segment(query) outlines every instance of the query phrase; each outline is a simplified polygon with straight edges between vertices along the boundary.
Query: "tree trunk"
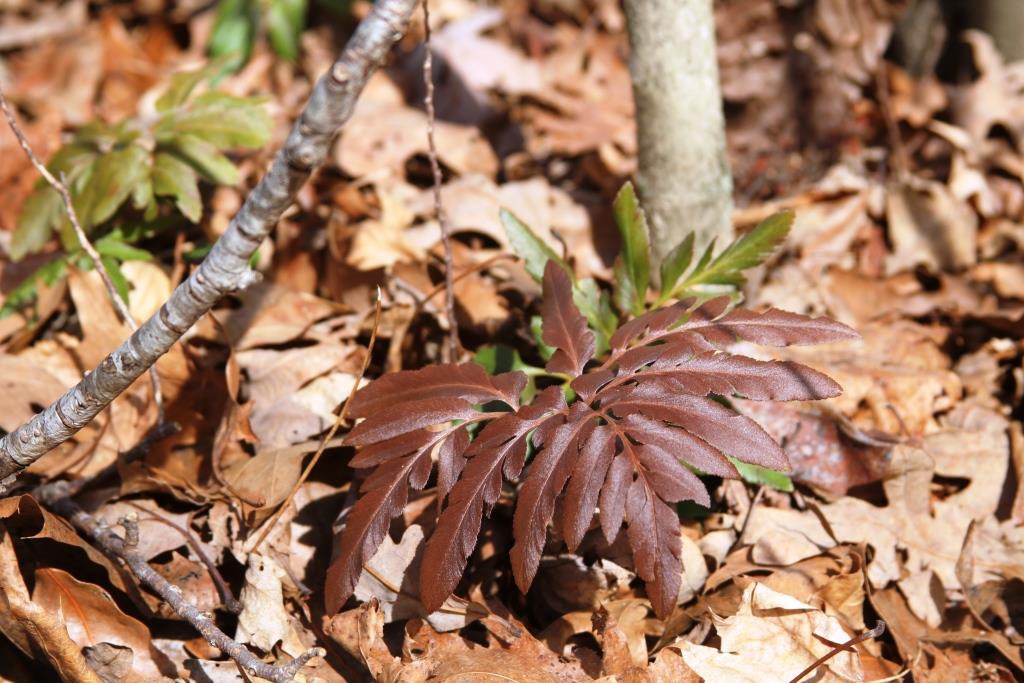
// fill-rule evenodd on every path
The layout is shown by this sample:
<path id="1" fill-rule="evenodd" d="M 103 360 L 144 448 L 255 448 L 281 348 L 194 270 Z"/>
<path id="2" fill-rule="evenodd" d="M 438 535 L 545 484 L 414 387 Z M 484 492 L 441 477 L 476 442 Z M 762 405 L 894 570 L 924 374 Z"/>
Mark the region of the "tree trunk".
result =
<path id="1" fill-rule="evenodd" d="M 1007 62 L 1011 62 L 1024 59 L 1024 2 L 1020 0 L 947 0 L 955 12 L 961 12 L 966 27 L 980 29 L 992 35 L 998 48 Z"/>
<path id="2" fill-rule="evenodd" d="M 638 190 L 649 220 L 651 248 L 657 263 L 691 231 L 696 232 L 698 249 L 717 237 L 720 244 L 732 238 L 732 181 L 725 154 L 724 121 L 715 46 L 715 28 L 711 0 L 625 0 L 631 48 L 630 66 L 635 100 L 639 157 Z"/>

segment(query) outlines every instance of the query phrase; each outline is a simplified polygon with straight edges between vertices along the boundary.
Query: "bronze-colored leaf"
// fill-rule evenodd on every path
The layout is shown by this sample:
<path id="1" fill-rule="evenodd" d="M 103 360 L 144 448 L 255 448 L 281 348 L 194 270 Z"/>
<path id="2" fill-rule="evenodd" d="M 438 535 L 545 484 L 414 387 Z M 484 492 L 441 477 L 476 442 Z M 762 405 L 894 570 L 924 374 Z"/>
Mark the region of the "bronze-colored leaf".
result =
<path id="1" fill-rule="evenodd" d="M 585 364 L 593 356 L 596 346 L 596 342 L 593 332 L 588 328 L 586 319 L 580 312 L 573 301 L 572 294 L 572 282 L 563 268 L 553 261 L 549 260 L 545 268 L 543 283 L 544 297 L 542 307 L 543 332 L 542 337 L 544 343 L 556 349 L 546 366 L 549 371 L 569 374 L 574 377 L 580 375 Z"/>
<path id="2" fill-rule="evenodd" d="M 611 337 L 609 355 L 599 367 L 583 372 L 595 351 L 595 337 L 573 300 L 573 282 L 563 266 L 549 260 L 543 277 L 542 340 L 555 349 L 547 371 L 567 376 L 576 398 L 568 406 L 560 387 L 549 387 L 521 408 L 517 401 L 526 379 L 521 371 L 490 377 L 475 364 L 443 365 L 385 376 L 357 394 L 354 415 L 365 418 L 350 433 L 346 443 L 360 448 L 351 465 L 376 468 L 362 486 L 360 499 L 350 511 L 328 582 L 328 608 L 335 611 L 351 593 L 361 567 L 381 543 L 392 517 L 401 513 L 410 488 L 423 488 L 432 470 L 431 452 L 438 453 L 438 496 L 446 504 L 425 547 L 421 569 L 422 598 L 429 611 L 440 607 L 458 584 L 478 537 L 484 513 L 500 498 L 503 481 L 520 477 L 531 445 L 536 450 L 517 495 L 510 558 L 516 584 L 525 594 L 534 579 L 552 521 L 560 528 L 571 551 L 580 545 L 599 507 L 601 533 L 611 544 L 625 521 L 635 563 L 657 613 L 664 618 L 674 607 L 680 584 L 681 543 L 674 504 L 685 500 L 709 507 L 710 495 L 697 473 L 738 478 L 737 462 L 777 471 L 790 470 L 784 451 L 757 423 L 717 400 L 731 396 L 754 400 L 812 400 L 836 396 L 842 388 L 824 374 L 795 362 L 758 360 L 729 352 L 736 340 L 776 345 L 839 341 L 857 336 L 853 330 L 833 321 L 772 310 L 760 313 L 728 309 L 731 300 L 722 296 L 695 307 L 692 299 L 652 311 L 622 325 Z M 481 406 L 498 400 L 514 412 L 485 412 Z M 471 442 L 471 425 L 452 421 L 486 423 Z"/>

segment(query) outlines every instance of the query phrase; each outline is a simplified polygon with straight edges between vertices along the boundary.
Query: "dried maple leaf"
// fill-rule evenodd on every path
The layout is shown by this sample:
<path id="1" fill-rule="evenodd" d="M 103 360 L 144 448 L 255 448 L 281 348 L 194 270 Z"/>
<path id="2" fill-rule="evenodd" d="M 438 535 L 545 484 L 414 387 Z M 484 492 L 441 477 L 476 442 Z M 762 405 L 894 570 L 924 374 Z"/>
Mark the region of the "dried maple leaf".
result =
<path id="1" fill-rule="evenodd" d="M 718 298 L 696 307 L 692 299 L 652 311 L 622 325 L 611 338 L 609 356 L 587 372 L 595 350 L 594 337 L 573 301 L 571 281 L 561 266 L 549 261 L 544 274 L 543 341 L 555 348 L 547 370 L 569 376 L 576 398 L 569 403 L 562 389 L 551 386 L 522 408 L 517 401 L 527 377 L 519 371 L 491 377 L 475 364 L 445 365 L 387 375 L 356 394 L 352 414 L 366 418 L 351 431 L 346 443 L 360 448 L 351 465 L 376 468 L 365 481 L 341 537 L 339 553 L 328 574 L 328 608 L 335 612 L 352 592 L 364 563 L 371 557 L 406 501 L 408 488 L 423 489 L 432 470 L 431 452 L 437 449 L 439 497 L 448 501 L 423 552 L 420 581 L 425 607 L 435 611 L 455 589 L 475 545 L 484 511 L 497 501 L 503 480 L 519 479 L 531 444 L 535 452 L 519 491 L 513 522 L 514 542 L 510 555 L 515 583 L 525 593 L 536 575 L 549 523 L 555 522 L 563 531 L 569 550 L 576 549 L 599 508 L 601 531 L 611 543 L 625 520 L 637 571 L 659 616 L 673 609 L 680 587 L 681 544 L 675 503 L 688 499 L 709 507 L 709 494 L 694 470 L 724 477 L 739 476 L 729 458 L 782 471 L 789 468 L 785 453 L 759 425 L 720 402 L 717 397 L 735 395 L 758 400 L 812 400 L 838 395 L 842 387 L 826 376 L 798 363 L 756 360 L 723 350 L 737 340 L 769 345 L 820 343 L 855 338 L 856 332 L 839 323 L 772 310 L 761 313 L 727 309 L 728 299 Z M 468 427 L 474 423 L 486 423 L 471 442 Z M 560 519 L 555 519 L 556 501 L 563 496 Z M 491 409 L 497 400 L 512 412 Z"/>

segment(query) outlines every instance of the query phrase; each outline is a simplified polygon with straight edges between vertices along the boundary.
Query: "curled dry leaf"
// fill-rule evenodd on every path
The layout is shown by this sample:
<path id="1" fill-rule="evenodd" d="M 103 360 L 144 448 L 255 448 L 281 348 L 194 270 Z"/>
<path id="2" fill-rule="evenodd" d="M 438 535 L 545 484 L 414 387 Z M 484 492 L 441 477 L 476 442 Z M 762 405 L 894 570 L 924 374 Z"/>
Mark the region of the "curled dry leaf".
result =
<path id="1" fill-rule="evenodd" d="M 422 111 L 406 106 L 402 95 L 383 73 L 379 73 L 372 78 L 334 149 L 334 157 L 340 168 L 350 175 L 358 178 L 383 174 L 404 178 L 406 162 L 415 155 L 428 153 L 427 139 L 423 133 L 426 127 L 426 116 Z M 459 174 L 477 173 L 493 178 L 498 169 L 497 157 L 489 143 L 476 128 L 440 121 L 434 123 L 439 161 Z"/>
<path id="2" fill-rule="evenodd" d="M 104 642 L 94 646 L 83 647 L 83 654 L 92 670 L 96 672 L 105 683 L 118 683 L 129 679 L 131 672 L 134 654 L 131 648 Z"/>
<path id="3" fill-rule="evenodd" d="M 5 606 L 0 612 L 0 631 L 19 651 L 30 656 L 35 648 L 40 650 L 62 677 L 67 680 L 76 680 L 92 683 L 99 681 L 90 665 L 82 655 L 80 646 L 71 639 L 59 614 L 44 609 L 31 599 L 20 570 L 12 536 L 0 524 L 0 602 Z"/>
<path id="4" fill-rule="evenodd" d="M 636 577 L 635 573 L 608 559 L 601 558 L 589 564 L 576 554 L 564 554 L 554 557 L 542 558 L 534 588 L 544 605 L 558 615 L 581 610 L 594 610 L 610 601 L 630 595 L 630 584 Z"/>
<path id="5" fill-rule="evenodd" d="M 586 207 L 578 203 L 571 194 L 540 176 L 506 183 L 499 185 L 483 175 L 469 175 L 453 179 L 442 187 L 442 201 L 452 234 L 469 233 L 482 233 L 506 249 L 510 249 L 509 239 L 500 219 L 501 209 L 507 209 L 527 225 L 531 226 L 546 243 L 557 250 L 560 242 L 564 242 L 567 252 L 573 255 L 577 271 L 583 276 L 606 272 L 606 267 L 595 247 L 596 230 Z M 412 200 L 411 207 L 419 216 L 430 216 L 433 212 L 433 196 L 431 191 L 423 191 Z M 433 232 L 435 241 L 440 239 L 440 231 L 437 227 Z M 426 224 L 424 228 L 436 226 L 436 222 Z"/>
<path id="6" fill-rule="evenodd" d="M 471 90 L 480 101 L 485 101 L 487 90 L 497 89 L 509 94 L 520 95 L 544 90 L 541 67 L 538 61 L 529 58 L 495 39 L 481 34 L 508 21 L 506 14 L 500 7 L 481 7 L 465 17 L 446 25 L 432 36 L 431 46 L 444 58 L 446 67 L 454 71 L 454 76 L 458 77 L 465 88 Z"/>
<path id="7" fill-rule="evenodd" d="M 375 599 L 359 607 L 330 617 L 325 617 L 324 632 L 342 647 L 350 655 L 360 661 L 366 666 L 374 680 L 399 680 L 399 674 L 403 668 L 402 660 L 392 654 L 384 641 L 383 629 L 385 618 L 379 604 Z"/>
<path id="8" fill-rule="evenodd" d="M 979 30 L 964 31 L 964 39 L 972 48 L 975 65 L 980 74 L 972 83 L 951 89 L 951 102 L 955 123 L 965 128 L 976 143 L 985 140 L 993 125 L 1000 124 L 1012 131 L 1018 145 L 1024 142 L 1024 99 L 1020 86 L 1024 79 L 1024 61 L 1006 65 L 991 36 Z"/>
<path id="9" fill-rule="evenodd" d="M 740 400 L 735 402 L 740 411 L 760 424 L 782 445 L 793 467 L 792 479 L 809 485 L 827 497 L 844 495 L 852 488 L 884 479 L 888 471 L 887 452 L 893 441 L 898 441 L 901 437 L 859 431 L 843 416 L 818 406 L 753 402 Z"/>
<path id="10" fill-rule="evenodd" d="M 298 638 L 284 604 L 282 582 L 285 572 L 272 558 L 256 553 L 251 553 L 240 598 L 243 609 L 238 618 L 238 626 L 235 637 L 240 643 L 250 643 L 266 652 L 271 652 L 279 642 L 283 651 L 296 658 L 307 650 Z"/>
<path id="11" fill-rule="evenodd" d="M 438 634 L 421 622 L 414 622 L 407 631 L 405 650 L 413 653 L 412 660 L 403 669 L 403 674 L 415 681 L 419 675 L 428 680 L 471 680 L 478 678 L 483 680 L 511 678 L 521 683 L 546 683 L 553 680 L 564 681 L 589 681 L 593 679 L 583 670 L 579 659 L 559 657 L 540 640 L 533 637 L 525 626 L 512 618 L 503 618 L 491 613 L 481 621 L 487 630 L 487 640 L 485 648 L 455 633 Z"/>
<path id="12" fill-rule="evenodd" d="M 818 555 L 836 544 L 818 518 L 804 511 L 757 506 L 751 510 L 743 526 L 743 541 L 753 545 L 751 559 L 758 564 L 784 566 L 794 564 L 804 559 Z"/>
<path id="13" fill-rule="evenodd" d="M 117 566 L 93 546 L 82 539 L 68 522 L 44 509 L 31 495 L 21 495 L 0 500 L 0 521 L 4 524 L 7 533 L 22 540 L 41 558 L 47 557 L 47 542 L 56 544 L 61 559 L 79 565 L 84 560 L 95 565 L 103 572 L 114 587 L 131 595 L 131 584 L 126 582 Z"/>
<path id="14" fill-rule="evenodd" d="M 168 276 L 160 266 L 154 263 L 145 261 L 130 261 L 121 265 L 122 273 L 131 286 L 128 301 L 129 311 L 136 321 L 144 321 L 157 312 L 159 308 L 170 296 L 172 289 L 172 284 Z"/>
<path id="15" fill-rule="evenodd" d="M 963 393 L 961 379 L 951 370 L 949 357 L 940 349 L 946 337 L 942 331 L 907 320 L 875 322 L 860 327 L 861 340 L 842 345 L 808 349 L 792 348 L 771 352 L 772 356 L 804 363 L 834 378 L 843 388 L 843 394 L 829 400 L 825 407 L 848 419 L 858 429 L 902 437 L 919 436 L 939 428 L 935 415 L 952 409 Z M 783 433 L 793 437 L 792 426 Z M 770 420 L 764 425 L 772 432 Z"/>
<path id="16" fill-rule="evenodd" d="M 83 332 L 82 340 L 74 349 L 74 353 L 86 367 L 94 367 L 130 333 L 130 328 L 121 319 L 113 307 L 108 293 L 98 273 L 94 270 L 85 272 L 70 268 L 68 280 L 69 289 L 76 311 L 80 318 Z"/>
<path id="17" fill-rule="evenodd" d="M 32 358 L 4 353 L 0 355 L 0 421 L 0 427 L 9 432 L 14 430 L 22 422 L 31 418 L 35 413 L 33 405 L 48 405 L 61 396 L 68 386 L 61 377 L 57 376 L 43 363 Z"/>
<path id="18" fill-rule="evenodd" d="M 891 186 L 887 195 L 886 212 L 890 238 L 895 248 L 887 267 L 890 273 L 912 269 L 915 265 L 922 264 L 941 271 L 958 271 L 974 265 L 976 261 L 978 222 L 977 216 L 966 203 L 955 198 L 946 186 L 938 182 L 921 179 L 914 179 Z"/>
<path id="19" fill-rule="evenodd" d="M 955 408 L 945 421 L 944 429 L 924 437 L 921 448 L 906 445 L 894 447 L 890 453 L 892 478 L 883 484 L 889 505 L 881 508 L 858 498 L 846 497 L 820 508 L 839 542 L 866 543 L 876 550 L 866 572 L 873 587 L 882 588 L 897 581 L 915 614 L 931 625 L 938 626 L 944 608 L 932 588 L 934 580 L 947 590 L 959 590 L 955 564 L 972 518 L 980 519 L 974 539 L 975 553 L 987 560 L 979 568 L 976 580 L 999 579 L 1007 568 L 1024 562 L 1020 529 L 1010 521 L 1000 523 L 995 516 L 1010 460 L 1005 418 L 989 410 L 966 403 Z M 971 482 L 963 490 L 933 503 L 929 497 L 929 488 L 935 475 L 965 479 Z"/>
<path id="20" fill-rule="evenodd" d="M 245 374 L 243 399 L 268 404 L 294 392 L 312 380 L 339 366 L 352 352 L 352 347 L 332 342 L 325 342 L 314 345 L 284 350 L 259 348 L 239 352 L 236 356 L 240 368 Z"/>
<path id="21" fill-rule="evenodd" d="M 426 254 L 424 246 L 413 241 L 407 229 L 412 225 L 415 215 L 398 198 L 381 189 L 378 193 L 380 205 L 380 215 L 376 218 L 367 220 L 360 223 L 352 241 L 347 258 L 347 263 L 357 269 L 365 271 L 389 267 L 397 263 L 409 261 L 415 262 L 422 261 Z"/>
<path id="22" fill-rule="evenodd" d="M 108 592 L 97 585 L 80 581 L 63 570 L 55 568 L 38 568 L 36 572 L 32 601 L 44 609 L 60 616 L 70 636 L 80 647 L 97 646 L 103 642 L 128 648 L 132 651 L 132 673 L 142 680 L 156 680 L 162 677 L 175 675 L 174 667 L 164 654 L 153 646 L 151 633 L 143 623 L 121 611 Z"/>
<path id="23" fill-rule="evenodd" d="M 762 581 L 767 587 L 798 599 L 813 606 L 838 619 L 846 630 L 853 632 L 865 629 L 863 608 L 866 597 L 866 577 L 863 570 L 865 561 L 859 550 L 851 545 L 842 545 L 824 553 L 776 570 Z M 806 510 L 807 515 L 814 514 Z"/>
<path id="24" fill-rule="evenodd" d="M 608 601 L 593 610 L 572 612 L 563 615 L 546 628 L 542 635 L 549 648 L 565 656 L 571 656 L 575 646 L 573 638 L 579 634 L 588 633 L 599 637 L 601 630 L 601 619 L 594 618 L 601 612 L 613 622 L 621 637 L 621 644 L 630 666 L 644 667 L 648 659 L 647 636 L 656 634 L 651 632 L 650 604 L 645 600 L 627 598 Z"/>
<path id="25" fill-rule="evenodd" d="M 275 283 L 261 282 L 250 287 L 240 294 L 241 307 L 214 311 L 210 314 L 219 321 L 233 350 L 239 352 L 252 348 L 285 344 L 301 337 L 309 331 L 317 322 L 345 311 L 339 304 L 305 293 L 296 291 Z M 204 335 L 219 343 L 224 343 L 220 331 L 206 328 Z"/>
<path id="26" fill-rule="evenodd" d="M 755 582 L 750 584 L 744 591 L 739 609 L 735 615 L 726 618 L 714 617 L 714 623 L 721 641 L 720 650 L 682 640 L 673 645 L 679 649 L 686 664 L 706 680 L 742 683 L 788 683 L 800 672 L 833 649 L 833 645 L 847 642 L 853 636 L 842 629 L 838 621 L 807 604 Z M 825 683 L 858 682 L 864 680 L 858 655 L 854 652 L 841 652 L 820 667 L 814 679 Z"/>

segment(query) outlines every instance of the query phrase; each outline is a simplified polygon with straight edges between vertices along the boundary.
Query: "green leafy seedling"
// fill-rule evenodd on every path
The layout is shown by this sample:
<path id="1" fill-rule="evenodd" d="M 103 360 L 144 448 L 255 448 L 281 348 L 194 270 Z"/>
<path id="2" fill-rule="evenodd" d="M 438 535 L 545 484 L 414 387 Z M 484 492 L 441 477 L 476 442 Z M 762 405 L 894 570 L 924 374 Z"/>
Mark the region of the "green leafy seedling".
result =
<path id="1" fill-rule="evenodd" d="M 155 233 L 144 226 L 159 226 L 161 217 L 176 213 L 195 224 L 202 219 L 201 181 L 230 185 L 240 181 L 239 171 L 225 153 L 230 150 L 262 147 L 269 139 L 272 124 L 263 98 L 244 98 L 213 91 L 198 92 L 199 86 L 221 74 L 228 60 L 219 58 L 201 69 L 176 74 L 155 104 L 156 115 L 125 120 L 111 125 L 98 122 L 87 123 L 49 162 L 48 169 L 67 184 L 75 211 L 86 233 L 96 242 L 97 250 L 112 263 L 112 279 L 128 287 L 120 275 L 119 262 L 143 257 L 130 244 Z M 11 255 L 14 261 L 41 250 L 56 232 L 66 253 L 73 259 L 82 252 L 58 193 L 41 179 L 25 202 L 12 238 Z M 4 311 L 33 300 L 37 278 L 32 278 L 14 304 L 9 297 Z"/>
<path id="2" fill-rule="evenodd" d="M 627 182 L 617 195 L 613 205 L 615 220 L 621 234 L 623 250 L 615 265 L 616 304 L 621 311 L 639 315 L 645 310 L 646 295 L 650 279 L 650 258 L 646 217 L 640 206 L 632 184 Z"/>
<path id="3" fill-rule="evenodd" d="M 785 211 L 771 215 L 750 231 L 733 242 L 713 258 L 714 240 L 706 248 L 696 266 L 684 277 L 693 258 L 694 237 L 692 233 L 673 249 L 663 263 L 661 268 L 662 280 L 659 302 L 695 295 L 735 292 L 746 283 L 744 271 L 762 264 L 782 243 L 790 232 L 794 218 L 793 211 Z"/>
<path id="4" fill-rule="evenodd" d="M 248 61 L 261 31 L 264 31 L 272 49 L 278 56 L 291 62 L 297 61 L 300 49 L 300 36 L 305 25 L 308 8 L 307 0 L 220 0 L 208 44 L 209 53 L 215 57 L 230 57 L 225 66 L 226 71 L 236 71 Z"/>

